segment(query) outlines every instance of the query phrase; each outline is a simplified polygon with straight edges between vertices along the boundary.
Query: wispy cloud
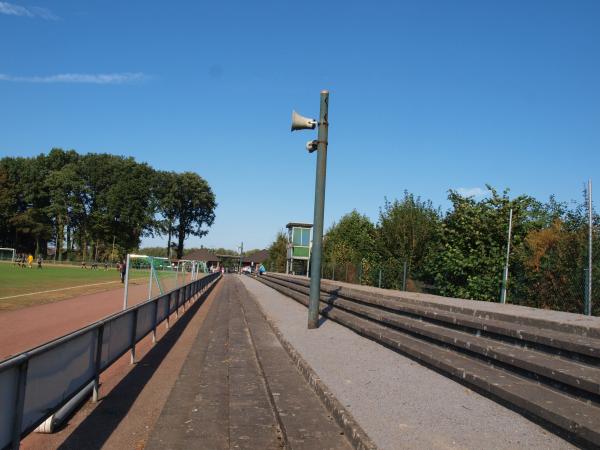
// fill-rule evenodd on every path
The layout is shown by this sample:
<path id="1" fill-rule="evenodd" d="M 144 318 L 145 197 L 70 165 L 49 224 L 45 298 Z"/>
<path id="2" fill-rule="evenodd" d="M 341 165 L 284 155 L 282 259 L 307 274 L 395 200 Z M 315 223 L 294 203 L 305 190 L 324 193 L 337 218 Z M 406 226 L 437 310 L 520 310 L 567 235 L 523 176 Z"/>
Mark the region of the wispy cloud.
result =
<path id="1" fill-rule="evenodd" d="M 122 84 L 143 81 L 149 77 L 142 73 L 127 73 L 95 74 L 69 73 L 44 76 L 14 76 L 0 73 L 0 81 L 12 82 L 35 83 L 76 83 L 99 84 Z"/>
<path id="2" fill-rule="evenodd" d="M 468 188 L 464 187 L 460 187 L 456 189 L 456 193 L 457 192 L 464 197 L 470 197 L 479 198 L 483 197 L 487 194 L 487 190 L 480 187 L 474 187 Z"/>
<path id="3" fill-rule="evenodd" d="M 45 8 L 34 6 L 30 7 L 26 7 L 19 5 L 13 4 L 8 2 L 0 1 L 0 14 L 33 18 L 39 18 L 47 20 L 58 20 L 58 16 L 57 16 L 49 10 Z"/>

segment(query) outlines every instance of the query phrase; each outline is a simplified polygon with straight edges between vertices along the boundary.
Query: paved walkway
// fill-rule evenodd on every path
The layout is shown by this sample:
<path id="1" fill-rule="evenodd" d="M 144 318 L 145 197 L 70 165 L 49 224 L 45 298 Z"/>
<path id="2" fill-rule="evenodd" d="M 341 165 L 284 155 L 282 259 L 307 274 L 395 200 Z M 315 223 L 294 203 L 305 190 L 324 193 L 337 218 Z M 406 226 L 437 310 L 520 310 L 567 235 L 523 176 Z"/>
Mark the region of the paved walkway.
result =
<path id="1" fill-rule="evenodd" d="M 340 429 L 298 371 L 264 318 L 256 304 L 237 276 L 227 275 L 202 326 L 166 404 L 154 428 L 146 449 L 182 449 L 186 448 L 225 449 L 278 449 L 286 447 L 297 449 L 351 449 Z"/>
<path id="2" fill-rule="evenodd" d="M 306 330 L 307 311 L 304 306 L 249 277 L 242 277 L 241 281 L 256 300 L 267 316 L 346 408 L 380 449 L 479 449 L 483 448 L 506 449 L 524 448 L 565 449 L 573 448 L 570 444 L 520 415 L 405 357 L 359 335 L 332 321 L 325 321 L 318 330 Z"/>

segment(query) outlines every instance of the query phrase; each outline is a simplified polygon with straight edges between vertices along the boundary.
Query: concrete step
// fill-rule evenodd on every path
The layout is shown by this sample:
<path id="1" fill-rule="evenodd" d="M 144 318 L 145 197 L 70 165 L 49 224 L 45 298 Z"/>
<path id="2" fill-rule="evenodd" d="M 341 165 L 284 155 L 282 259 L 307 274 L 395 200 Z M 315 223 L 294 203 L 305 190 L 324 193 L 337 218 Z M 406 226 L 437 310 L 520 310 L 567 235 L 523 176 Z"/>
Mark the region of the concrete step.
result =
<path id="1" fill-rule="evenodd" d="M 527 346 L 536 346 L 543 350 L 558 354 L 573 353 L 585 360 L 600 366 L 600 339 L 580 334 L 571 327 L 564 327 L 550 326 L 548 322 L 538 321 L 536 325 L 526 325 L 511 316 L 494 314 L 484 315 L 473 310 L 468 310 L 464 307 L 457 310 L 448 309 L 447 305 L 431 302 L 423 302 L 398 296 L 368 293 L 358 289 L 353 289 L 327 282 L 322 284 L 321 290 L 330 294 L 356 301 L 372 306 L 385 308 L 395 312 L 413 316 L 458 327 L 468 328 L 481 333 L 506 337 Z M 306 278 L 292 277 L 270 273 L 270 277 L 308 287 L 310 281 Z M 544 323 L 550 328 L 543 328 Z M 504 321 L 497 318 L 504 317 Z"/>
<path id="2" fill-rule="evenodd" d="M 554 388 L 548 384 L 543 384 L 510 370 L 503 366 L 494 365 L 463 352 L 456 350 L 457 344 L 449 345 L 440 338 L 441 334 L 438 326 L 436 337 L 441 345 L 436 344 L 430 339 L 417 338 L 413 333 L 409 334 L 396 330 L 383 322 L 365 319 L 365 305 L 355 304 L 362 312 L 358 314 L 344 310 L 338 300 L 321 302 L 320 309 L 322 315 L 338 322 L 369 338 L 395 349 L 492 397 L 500 400 L 528 416 L 544 422 L 553 430 L 566 435 L 572 440 L 586 446 L 600 446 L 600 409 L 597 404 L 584 401 Z M 288 283 L 281 277 L 268 277 L 260 277 L 266 284 L 306 305 L 308 301 L 308 297 L 301 283 Z M 590 371 L 584 378 L 590 388 L 594 388 L 597 379 L 590 379 Z M 370 312 L 379 318 L 390 313 L 372 308 Z M 498 343 L 490 342 L 496 346 L 487 350 L 508 356 L 502 349 L 497 349 Z M 543 363 L 542 359 L 535 357 L 535 362 L 529 364 L 531 368 Z M 571 380 L 575 375 L 574 365 L 571 372 L 562 378 Z M 476 344 L 482 350 L 487 346 L 478 340 Z M 445 340 L 451 340 L 458 336 L 445 335 Z M 473 342 L 476 336 L 464 334 Z M 518 358 L 521 365 L 523 358 Z M 550 369 L 545 365 L 543 370 Z"/>
<path id="3" fill-rule="evenodd" d="M 345 299 L 322 293 L 321 301 L 357 315 L 409 333 L 429 339 L 437 343 L 453 347 L 479 356 L 493 363 L 498 362 L 512 366 L 517 369 L 530 372 L 537 377 L 544 377 L 547 383 L 560 382 L 574 389 L 575 394 L 581 390 L 586 391 L 579 395 L 587 399 L 587 394 L 593 394 L 594 401 L 598 403 L 600 399 L 600 368 L 579 362 L 560 356 L 546 354 L 542 352 L 513 345 L 486 337 L 479 336 L 415 318 L 396 314 L 385 309 L 381 309 Z M 300 284 L 287 282 L 281 279 L 282 285 L 306 294 L 310 293 L 308 288 Z"/>

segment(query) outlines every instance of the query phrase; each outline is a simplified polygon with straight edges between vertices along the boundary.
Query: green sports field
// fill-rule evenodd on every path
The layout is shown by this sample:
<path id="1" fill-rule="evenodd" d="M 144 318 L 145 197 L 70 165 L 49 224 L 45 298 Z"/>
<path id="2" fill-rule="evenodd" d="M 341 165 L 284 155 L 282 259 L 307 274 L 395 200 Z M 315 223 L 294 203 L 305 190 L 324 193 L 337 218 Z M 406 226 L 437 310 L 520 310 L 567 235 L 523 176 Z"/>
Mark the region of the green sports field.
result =
<path id="1" fill-rule="evenodd" d="M 117 288 L 121 286 L 119 272 L 114 268 L 107 270 L 102 268 L 94 270 L 81 268 L 74 266 L 54 266 L 46 263 L 42 269 L 37 269 L 35 262 L 32 269 L 17 267 L 10 263 L 0 263 L 0 310 L 12 310 L 37 304 L 58 301 L 84 294 L 103 291 Z M 131 270 L 130 281 L 135 284 L 145 282 L 148 276 L 148 271 L 140 270 Z"/>

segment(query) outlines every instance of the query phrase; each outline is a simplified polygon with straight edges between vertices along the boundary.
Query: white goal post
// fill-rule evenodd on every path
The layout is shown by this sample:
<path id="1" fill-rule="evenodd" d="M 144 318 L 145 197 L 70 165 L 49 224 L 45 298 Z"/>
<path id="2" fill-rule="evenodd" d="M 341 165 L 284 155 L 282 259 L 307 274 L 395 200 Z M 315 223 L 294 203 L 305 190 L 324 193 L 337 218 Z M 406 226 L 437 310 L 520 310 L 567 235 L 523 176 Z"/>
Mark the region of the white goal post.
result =
<path id="1" fill-rule="evenodd" d="M 9 261 L 14 262 L 16 253 L 14 248 L 6 248 L 0 247 L 0 261 Z"/>
<path id="2" fill-rule="evenodd" d="M 123 310 L 127 309 L 128 305 L 128 297 L 130 269 L 135 268 L 143 270 L 148 268 L 148 299 L 152 299 L 153 286 L 155 282 L 161 295 L 164 293 L 163 282 L 158 273 L 173 272 L 174 284 L 171 288 L 176 288 L 180 286 L 179 275 L 181 270 L 183 280 L 181 284 L 185 284 L 186 274 L 189 270 L 191 281 L 196 280 L 200 271 L 205 272 L 206 268 L 204 262 L 192 260 L 180 260 L 175 263 L 164 257 L 157 257 L 146 255 L 132 254 L 128 254 L 125 264 L 124 293 Z"/>

